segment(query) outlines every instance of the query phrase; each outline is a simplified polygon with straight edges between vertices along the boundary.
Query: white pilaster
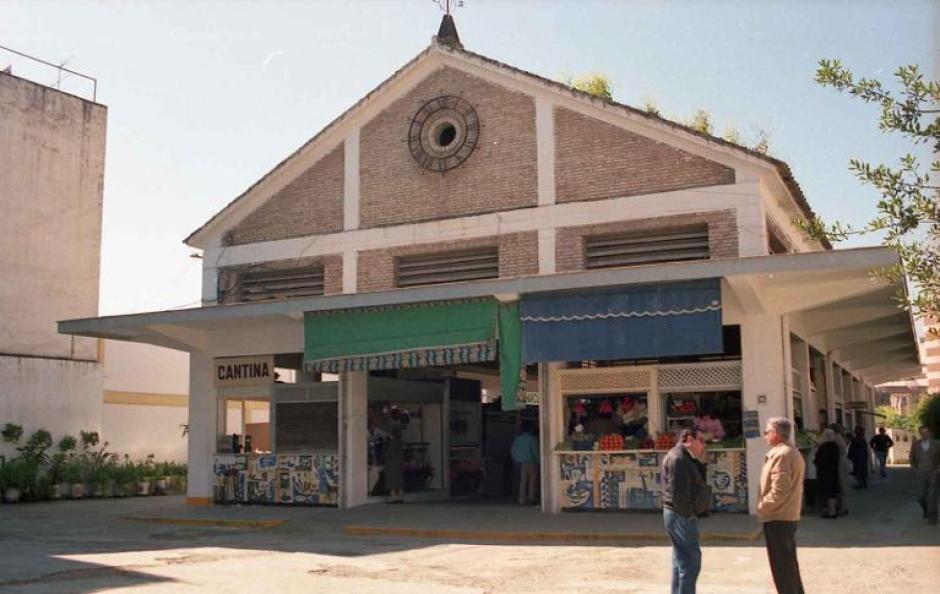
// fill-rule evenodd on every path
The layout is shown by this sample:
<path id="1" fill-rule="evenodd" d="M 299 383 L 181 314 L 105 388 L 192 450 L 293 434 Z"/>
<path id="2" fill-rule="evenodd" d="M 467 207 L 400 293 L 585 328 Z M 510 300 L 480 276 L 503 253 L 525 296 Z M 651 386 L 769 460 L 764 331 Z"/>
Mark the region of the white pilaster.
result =
<path id="1" fill-rule="evenodd" d="M 360 177 L 359 154 L 359 128 L 355 128 L 345 137 L 344 144 L 344 230 L 354 230 L 359 228 L 360 220 Z"/>
<path id="2" fill-rule="evenodd" d="M 538 252 L 539 274 L 554 274 L 556 270 L 556 231 L 554 228 L 540 228 L 537 233 L 538 243 Z"/>
<path id="3" fill-rule="evenodd" d="M 187 489 L 187 503 L 198 504 L 207 504 L 212 502 L 213 458 L 215 452 L 218 408 L 217 395 L 212 376 L 212 359 L 208 354 L 201 352 L 190 353 L 189 416 Z"/>
<path id="4" fill-rule="evenodd" d="M 348 250 L 343 252 L 342 281 L 342 293 L 347 294 L 356 293 L 358 289 L 358 252 L 354 250 Z"/>
<path id="5" fill-rule="evenodd" d="M 535 102 L 536 106 L 537 175 L 538 201 L 539 206 L 555 204 L 555 144 L 554 121 L 554 106 L 550 98 L 546 95 L 538 95 Z"/>

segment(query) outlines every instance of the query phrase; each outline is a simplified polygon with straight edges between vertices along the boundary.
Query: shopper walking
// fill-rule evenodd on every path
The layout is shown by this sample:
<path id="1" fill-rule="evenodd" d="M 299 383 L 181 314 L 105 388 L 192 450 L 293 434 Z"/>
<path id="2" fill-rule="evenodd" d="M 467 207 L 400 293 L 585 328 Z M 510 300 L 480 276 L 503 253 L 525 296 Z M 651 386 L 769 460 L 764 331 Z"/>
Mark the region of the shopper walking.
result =
<path id="1" fill-rule="evenodd" d="M 847 455 L 848 449 L 848 440 L 846 439 L 845 432 L 841 424 L 834 423 L 829 426 L 835 432 L 835 442 L 839 450 L 839 493 L 837 507 L 837 515 L 846 515 L 848 512 L 846 501 L 846 495 L 849 488 L 849 476 L 851 472 L 851 463 Z"/>
<path id="2" fill-rule="evenodd" d="M 521 432 L 513 441 L 510 454 L 514 462 L 519 468 L 519 478 L 518 501 L 520 505 L 535 503 L 538 484 L 540 457 L 538 440 L 535 434 L 534 426 L 528 422 L 524 422 L 521 427 Z"/>
<path id="3" fill-rule="evenodd" d="M 822 517 L 828 519 L 835 519 L 838 514 L 838 503 L 841 491 L 839 472 L 840 456 L 835 433 L 832 429 L 827 428 L 821 433 L 813 460 L 817 476 L 816 486 L 818 496 L 825 506 L 825 511 Z"/>
<path id="4" fill-rule="evenodd" d="M 870 463 L 870 453 L 868 447 L 868 443 L 865 437 L 865 429 L 859 425 L 855 430 L 854 436 L 850 441 L 847 455 L 852 463 L 852 473 L 855 477 L 856 483 L 853 488 L 867 488 Z"/>
<path id="5" fill-rule="evenodd" d="M 771 447 L 765 458 L 759 485 L 758 518 L 762 522 L 770 568 L 778 594 L 804 594 L 798 562 L 795 536 L 800 518 L 804 470 L 804 461 L 799 451 L 788 443 L 792 433 L 792 422 L 784 417 L 775 417 L 768 420 L 764 434 L 766 443 Z"/>
<path id="6" fill-rule="evenodd" d="M 663 460 L 661 476 L 663 511 L 665 528 L 673 546 L 671 588 L 671 594 L 695 594 L 696 582 L 701 569 L 701 551 L 699 543 L 698 517 L 707 512 L 711 498 L 710 491 L 706 481 L 703 462 L 705 450 L 704 434 L 698 429 L 690 428 L 681 430 L 678 444 L 669 451 Z"/>
<path id="7" fill-rule="evenodd" d="M 934 439 L 929 428 L 922 425 L 919 429 L 921 439 L 915 440 L 911 448 L 910 463 L 915 472 L 918 488 L 918 501 L 923 511 L 923 517 L 932 525 L 936 525 L 938 521 L 938 482 L 940 482 L 940 441 Z"/>
<path id="8" fill-rule="evenodd" d="M 881 478 L 886 477 L 886 469 L 887 457 L 890 449 L 894 444 L 893 440 L 886 434 L 886 430 L 883 426 L 878 428 L 878 433 L 869 441 L 870 445 L 878 461 Z"/>

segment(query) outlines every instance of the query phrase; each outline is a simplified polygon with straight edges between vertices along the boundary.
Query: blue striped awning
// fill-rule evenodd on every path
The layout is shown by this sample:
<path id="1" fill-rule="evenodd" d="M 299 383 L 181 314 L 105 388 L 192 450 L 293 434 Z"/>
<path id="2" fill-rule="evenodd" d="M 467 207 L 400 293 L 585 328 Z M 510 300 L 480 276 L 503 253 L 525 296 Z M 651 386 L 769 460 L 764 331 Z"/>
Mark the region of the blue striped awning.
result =
<path id="1" fill-rule="evenodd" d="M 523 354 L 526 362 L 636 359 L 721 353 L 723 349 L 720 278 L 697 281 L 625 287 L 615 292 L 569 294 L 524 297 L 521 303 L 521 318 L 523 325 Z"/>

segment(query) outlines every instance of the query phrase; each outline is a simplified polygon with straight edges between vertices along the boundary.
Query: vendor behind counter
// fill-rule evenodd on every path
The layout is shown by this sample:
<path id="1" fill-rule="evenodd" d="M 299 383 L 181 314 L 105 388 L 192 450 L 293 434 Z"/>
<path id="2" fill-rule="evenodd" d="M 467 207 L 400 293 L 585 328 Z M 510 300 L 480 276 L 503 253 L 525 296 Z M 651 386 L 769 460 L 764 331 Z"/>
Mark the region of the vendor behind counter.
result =
<path id="1" fill-rule="evenodd" d="M 568 423 L 567 431 L 570 436 L 580 424 L 583 428 L 584 432 L 598 437 L 612 434 L 644 440 L 649 434 L 647 404 L 645 395 L 626 395 L 621 397 L 612 395 L 567 397 Z"/>

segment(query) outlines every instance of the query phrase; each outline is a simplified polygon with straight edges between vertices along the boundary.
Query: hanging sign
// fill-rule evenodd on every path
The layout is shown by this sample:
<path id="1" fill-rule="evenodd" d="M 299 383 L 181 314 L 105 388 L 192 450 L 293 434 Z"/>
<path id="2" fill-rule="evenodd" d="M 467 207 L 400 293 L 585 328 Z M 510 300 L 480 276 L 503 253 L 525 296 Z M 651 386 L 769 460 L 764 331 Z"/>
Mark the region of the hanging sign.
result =
<path id="1" fill-rule="evenodd" d="M 868 403 L 864 401 L 854 401 L 850 402 L 846 402 L 845 406 L 847 410 L 865 410 L 869 408 Z"/>
<path id="2" fill-rule="evenodd" d="M 274 384 L 274 355 L 263 355 L 261 356 L 221 358 L 214 359 L 214 375 L 215 385 L 221 387 L 254 386 Z"/>

